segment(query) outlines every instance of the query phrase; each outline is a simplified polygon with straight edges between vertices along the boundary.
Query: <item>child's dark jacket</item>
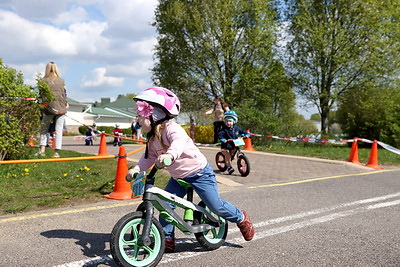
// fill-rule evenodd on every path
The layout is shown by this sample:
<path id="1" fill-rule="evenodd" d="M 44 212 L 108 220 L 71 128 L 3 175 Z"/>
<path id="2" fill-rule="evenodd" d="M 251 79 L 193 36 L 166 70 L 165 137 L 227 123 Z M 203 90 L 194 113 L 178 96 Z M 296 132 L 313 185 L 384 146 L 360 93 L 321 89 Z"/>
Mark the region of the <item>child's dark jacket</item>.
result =
<path id="1" fill-rule="evenodd" d="M 225 140 L 232 139 L 237 139 L 239 136 L 244 135 L 249 135 L 248 133 L 239 127 L 240 126 L 235 125 L 231 128 L 228 128 L 225 124 L 220 132 L 219 131 L 218 137 L 221 142 L 224 142 Z"/>

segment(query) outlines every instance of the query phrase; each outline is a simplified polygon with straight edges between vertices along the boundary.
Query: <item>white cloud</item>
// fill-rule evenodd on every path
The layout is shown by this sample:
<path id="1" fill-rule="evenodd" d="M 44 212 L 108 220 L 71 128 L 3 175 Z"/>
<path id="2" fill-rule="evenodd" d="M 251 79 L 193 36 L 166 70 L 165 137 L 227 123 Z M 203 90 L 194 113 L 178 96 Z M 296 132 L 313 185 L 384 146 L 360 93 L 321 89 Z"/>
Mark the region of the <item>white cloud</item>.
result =
<path id="1" fill-rule="evenodd" d="M 71 40 L 74 45 L 78 51 L 79 59 L 93 58 L 94 55 L 98 58 L 102 58 L 102 56 L 108 48 L 109 42 L 106 38 L 102 37 L 101 33 L 107 28 L 107 24 L 103 22 L 92 21 L 87 23 L 78 23 L 70 25 L 68 30 L 71 35 Z"/>
<path id="2" fill-rule="evenodd" d="M 66 25 L 76 23 L 78 23 L 82 21 L 86 21 L 89 19 L 89 15 L 86 10 L 82 7 L 75 7 L 70 10 L 63 12 L 60 13 L 51 21 L 57 25 Z"/>
<path id="3" fill-rule="evenodd" d="M 57 17 L 57 15 L 65 10 L 67 4 L 70 0 L 57 0 L 57 2 L 50 0 L 34 0 L 36 1 L 28 0 L 16 0 L 8 2 L 9 6 L 15 11 L 15 13 L 22 17 L 29 19 L 49 19 Z"/>
<path id="4" fill-rule="evenodd" d="M 113 77 L 111 76 L 106 76 L 106 68 L 97 68 L 92 72 L 93 76 L 91 80 L 88 80 L 83 83 L 83 87 L 98 87 L 106 85 L 106 86 L 117 87 L 123 85 L 124 79 L 124 78 Z"/>
<path id="5" fill-rule="evenodd" d="M 76 49 L 71 40 L 71 35 L 67 31 L 58 29 L 52 26 L 31 22 L 22 18 L 11 12 L 0 10 L 0 32 L 2 39 L 6 41 L 0 43 L 0 50 L 7 60 L 18 62 L 28 61 L 32 62 L 36 59 L 53 55 L 71 55 L 76 54 Z"/>
<path id="6" fill-rule="evenodd" d="M 68 90 L 68 95 L 77 99 L 98 99 L 138 91 L 151 85 L 151 69 L 153 65 L 153 49 L 157 42 L 154 28 L 148 24 L 152 21 L 157 0 L 59 0 L 55 2 L 48 0 L 0 0 L 0 35 L 2 40 L 0 44 L 1 57 L 5 64 L 23 72 L 26 84 L 35 85 L 37 72 L 43 74 L 47 62 L 53 61 L 58 64 L 62 77 L 66 79 Z"/>
<path id="7" fill-rule="evenodd" d="M 153 83 L 146 80 L 141 79 L 139 80 L 138 80 L 136 84 L 136 88 L 134 88 L 138 91 L 136 92 L 139 92 L 147 88 L 154 86 L 154 84 Z"/>
<path id="8" fill-rule="evenodd" d="M 99 6 L 103 13 L 107 18 L 109 24 L 109 28 L 105 33 L 105 35 L 113 38 L 117 38 L 133 40 L 140 40 L 154 36 L 155 30 L 150 24 L 154 19 L 154 12 L 157 2 L 156 0 L 138 0 L 134 1 L 118 0 L 113 0 L 111 1 L 103 1 Z"/>
<path id="9" fill-rule="evenodd" d="M 118 77 L 125 77 L 123 76 L 134 77 L 149 76 L 151 75 L 150 70 L 153 66 L 153 61 L 149 60 L 146 61 L 142 60 L 140 61 L 135 61 L 131 63 L 133 64 L 117 64 L 115 65 L 107 66 L 107 73 L 108 73 L 113 76 Z"/>

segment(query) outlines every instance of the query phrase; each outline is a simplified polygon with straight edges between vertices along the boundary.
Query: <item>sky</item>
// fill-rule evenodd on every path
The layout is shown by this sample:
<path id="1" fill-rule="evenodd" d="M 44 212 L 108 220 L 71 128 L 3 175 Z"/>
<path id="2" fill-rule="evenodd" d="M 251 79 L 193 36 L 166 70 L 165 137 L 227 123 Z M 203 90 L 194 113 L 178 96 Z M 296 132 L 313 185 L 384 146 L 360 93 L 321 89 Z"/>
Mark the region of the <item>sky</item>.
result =
<path id="1" fill-rule="evenodd" d="M 43 76 L 47 62 L 53 61 L 58 65 L 61 77 L 65 79 L 68 97 L 83 102 L 93 102 L 107 96 L 114 100 L 119 94 L 137 93 L 152 85 L 150 70 L 153 66 L 153 51 L 157 42 L 155 28 L 150 25 L 154 18 L 154 12 L 157 0 L 51 0 L 0 0 L 0 56 L 4 64 L 22 72 L 24 76 L 26 84 L 35 86 L 37 73 Z"/>
<path id="2" fill-rule="evenodd" d="M 108 97 L 113 101 L 119 94 L 138 93 L 144 89 L 153 85 L 151 79 L 151 69 L 153 65 L 153 52 L 157 42 L 155 29 L 151 24 L 154 20 L 154 13 L 158 0 L 152 0 L 4 0 L 0 0 L 0 56 L 5 64 L 23 73 L 26 84 L 35 86 L 37 75 L 43 76 L 47 62 L 53 61 L 58 65 L 61 77 L 65 79 L 68 97 L 81 102 L 93 102 Z M 308 119 L 315 109 L 305 110 L 298 107 L 297 111 Z"/>

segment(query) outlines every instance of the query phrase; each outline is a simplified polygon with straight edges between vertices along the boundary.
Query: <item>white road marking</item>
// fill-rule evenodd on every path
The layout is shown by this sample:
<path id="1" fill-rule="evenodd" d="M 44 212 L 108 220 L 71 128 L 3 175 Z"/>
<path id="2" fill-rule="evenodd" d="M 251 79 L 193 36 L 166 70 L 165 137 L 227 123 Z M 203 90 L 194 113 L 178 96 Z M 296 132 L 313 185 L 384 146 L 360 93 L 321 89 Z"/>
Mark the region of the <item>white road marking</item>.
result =
<path id="1" fill-rule="evenodd" d="M 309 226 L 323 223 L 337 219 L 372 210 L 398 205 L 400 204 L 400 199 L 384 202 L 383 201 L 400 196 L 400 192 L 398 193 L 346 203 L 338 205 L 305 212 L 268 220 L 254 224 L 256 230 L 256 233 L 253 239 L 254 240 L 262 239 L 271 236 L 284 233 Z M 91 266 L 95 266 L 109 262 L 113 262 L 111 255 L 105 255 L 94 258 L 57 265 L 57 267 L 70 267 Z M 197 256 L 202 256 L 209 251 L 188 251 L 184 252 L 169 254 L 164 254 L 163 258 L 160 263 L 166 263 Z M 299 219 L 324 213 L 328 213 L 337 210 L 346 208 L 356 206 L 355 208 L 336 212 L 314 218 L 308 219 L 285 226 L 277 227 L 263 231 L 257 231 L 259 229 L 266 226 Z M 232 246 L 231 244 L 238 245 L 248 243 L 241 237 L 237 237 L 235 238 L 227 239 L 225 244 L 227 244 L 218 249 L 223 249 Z M 184 239 L 180 238 L 177 243 L 194 242 L 195 238 L 188 238 Z M 239 231 L 236 227 L 228 231 L 232 234 Z M 361 206 L 369 203 L 372 205 Z M 382 202 L 380 203 L 372 204 L 373 202 Z"/>

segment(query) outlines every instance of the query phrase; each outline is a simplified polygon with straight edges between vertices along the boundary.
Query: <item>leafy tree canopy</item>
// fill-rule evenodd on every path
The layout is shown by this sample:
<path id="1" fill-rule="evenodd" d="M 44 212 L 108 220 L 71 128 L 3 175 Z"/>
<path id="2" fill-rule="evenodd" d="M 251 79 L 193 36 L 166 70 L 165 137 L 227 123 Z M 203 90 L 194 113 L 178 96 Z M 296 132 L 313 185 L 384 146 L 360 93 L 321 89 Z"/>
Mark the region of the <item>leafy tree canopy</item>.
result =
<path id="1" fill-rule="evenodd" d="M 286 66 L 289 73 L 299 94 L 310 103 L 318 107 L 321 118 L 322 131 L 326 132 L 328 124 L 327 119 L 329 113 L 340 96 L 355 88 L 359 88 L 366 84 L 377 86 L 392 83 L 399 73 L 400 59 L 397 54 L 400 49 L 400 1 L 386 1 L 360 0 L 349 1 L 345 0 L 316 1 L 312 0 L 284 0 L 288 8 L 285 17 L 288 26 L 290 39 L 287 46 Z"/>
<path id="2" fill-rule="evenodd" d="M 161 0 L 156 11 L 156 20 L 155 24 L 158 32 L 158 44 L 155 55 L 157 62 L 153 70 L 153 78 L 155 82 L 173 90 L 188 104 L 184 108 L 195 110 L 204 105 L 204 100 L 209 100 L 216 96 L 221 96 L 233 107 L 238 105 L 245 99 L 250 99 L 256 97 L 265 85 L 265 81 L 269 74 L 271 61 L 273 55 L 272 48 L 275 40 L 274 33 L 275 28 L 274 19 L 275 12 L 268 1 L 262 0 L 249 1 L 241 0 L 225 0 L 207 1 Z M 200 102 L 197 106 L 195 102 Z"/>

